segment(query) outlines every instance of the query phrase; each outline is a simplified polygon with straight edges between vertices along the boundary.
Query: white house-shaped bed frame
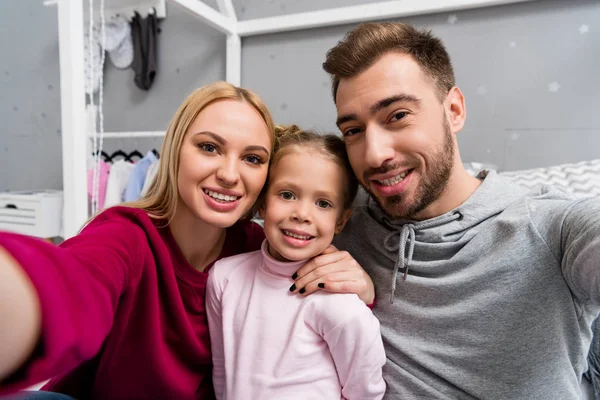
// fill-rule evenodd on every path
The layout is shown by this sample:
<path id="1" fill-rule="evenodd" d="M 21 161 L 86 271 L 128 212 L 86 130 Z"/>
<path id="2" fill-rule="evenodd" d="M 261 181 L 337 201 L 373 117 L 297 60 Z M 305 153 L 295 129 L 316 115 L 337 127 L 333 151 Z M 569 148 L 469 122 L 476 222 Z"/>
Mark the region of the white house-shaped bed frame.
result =
<path id="1" fill-rule="evenodd" d="M 248 36 L 363 22 L 434 13 L 448 12 L 474 8 L 520 3 L 534 0 L 406 0 L 388 1 L 280 16 L 238 21 L 231 0 L 217 0 L 219 12 L 199 0 L 171 0 L 193 13 L 202 21 L 227 35 L 226 50 L 226 80 L 235 85 L 241 85 L 241 38 Z M 65 238 L 75 235 L 88 217 L 87 180 L 86 175 L 88 155 L 86 149 L 91 133 L 87 131 L 86 102 L 84 84 L 84 17 L 83 0 L 47 0 L 46 4 L 58 4 L 61 99 L 63 182 L 64 205 L 63 212 L 63 229 Z M 106 132 L 103 138 L 158 137 L 164 135 L 164 131 L 154 132 Z"/>

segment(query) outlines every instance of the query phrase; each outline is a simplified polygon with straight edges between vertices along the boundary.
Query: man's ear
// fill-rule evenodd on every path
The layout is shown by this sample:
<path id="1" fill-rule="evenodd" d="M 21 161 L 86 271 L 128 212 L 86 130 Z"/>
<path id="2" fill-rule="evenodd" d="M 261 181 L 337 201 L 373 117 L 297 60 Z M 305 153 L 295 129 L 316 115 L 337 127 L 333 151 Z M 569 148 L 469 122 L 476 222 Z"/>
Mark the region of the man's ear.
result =
<path id="1" fill-rule="evenodd" d="M 452 133 L 456 134 L 461 131 L 464 126 L 465 121 L 466 117 L 466 109 L 464 97 L 462 93 L 459 88 L 455 86 L 449 92 L 446 98 L 445 106 L 446 108 L 446 117 L 448 118 L 448 122 L 451 129 Z"/>
<path id="2" fill-rule="evenodd" d="M 350 209 L 346 209 L 348 210 L 344 210 L 342 214 L 338 220 L 338 222 L 336 225 L 335 233 L 336 235 L 342 232 L 343 229 L 345 225 L 351 216 L 352 214 L 352 210 Z"/>

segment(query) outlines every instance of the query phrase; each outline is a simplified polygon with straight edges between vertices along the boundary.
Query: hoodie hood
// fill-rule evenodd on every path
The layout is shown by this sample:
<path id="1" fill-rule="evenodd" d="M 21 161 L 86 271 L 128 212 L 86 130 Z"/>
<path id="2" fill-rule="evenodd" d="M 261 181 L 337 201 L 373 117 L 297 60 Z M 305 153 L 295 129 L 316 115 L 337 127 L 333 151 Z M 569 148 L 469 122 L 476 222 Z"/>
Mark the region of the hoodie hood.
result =
<path id="1" fill-rule="evenodd" d="M 499 176 L 493 171 L 484 171 L 477 176 L 483 182 L 472 195 L 460 206 L 440 216 L 421 221 L 395 219 L 391 217 L 369 196 L 366 206 L 366 211 L 374 219 L 387 228 L 388 232 L 380 245 L 390 252 L 398 254 L 393 269 L 390 301 L 393 302 L 396 287 L 398 271 L 403 271 L 403 279 L 407 280 L 416 242 L 425 243 L 458 242 L 466 233 L 475 234 L 477 226 L 500 213 L 512 203 L 523 197 L 527 193 L 527 189 L 521 189 L 508 180 Z"/>

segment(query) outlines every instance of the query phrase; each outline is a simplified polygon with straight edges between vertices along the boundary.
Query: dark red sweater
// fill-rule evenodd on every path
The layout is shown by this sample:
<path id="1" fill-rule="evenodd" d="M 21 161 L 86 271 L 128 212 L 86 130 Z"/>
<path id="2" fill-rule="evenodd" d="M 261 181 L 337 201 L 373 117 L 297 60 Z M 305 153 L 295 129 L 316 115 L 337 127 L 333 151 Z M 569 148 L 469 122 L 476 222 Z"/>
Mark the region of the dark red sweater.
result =
<path id="1" fill-rule="evenodd" d="M 56 377 L 43 389 L 67 394 L 80 399 L 214 399 L 211 375 L 212 366 L 209 335 L 205 310 L 205 289 L 208 273 L 195 271 L 181 253 L 168 228 L 161 228 L 141 210 L 115 206 L 96 218 L 77 236 L 66 241 L 59 247 L 31 238 L 0 232 L 0 244 L 22 265 L 38 292 L 42 309 L 42 336 L 37 349 L 31 360 L 7 382 L 1 383 L 2 391 L 13 391 L 49 378 Z M 264 237 L 261 226 L 248 222 L 241 222 L 228 229 L 223 250 L 219 258 L 259 249 Z"/>

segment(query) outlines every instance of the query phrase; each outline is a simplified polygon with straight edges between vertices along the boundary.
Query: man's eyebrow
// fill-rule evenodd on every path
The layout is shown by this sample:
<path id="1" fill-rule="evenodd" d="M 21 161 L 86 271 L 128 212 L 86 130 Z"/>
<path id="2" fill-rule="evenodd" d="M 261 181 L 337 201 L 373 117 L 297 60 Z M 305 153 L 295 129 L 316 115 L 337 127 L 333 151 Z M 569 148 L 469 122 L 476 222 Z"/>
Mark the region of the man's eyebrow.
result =
<path id="1" fill-rule="evenodd" d="M 370 114 L 375 114 L 385 108 L 395 103 L 400 102 L 411 103 L 416 105 L 420 105 L 421 100 L 412 95 L 401 93 L 403 94 L 394 95 L 380 100 L 371 106 L 369 109 Z M 336 123 L 338 128 L 343 124 L 350 121 L 355 121 L 359 119 L 357 114 L 352 113 L 343 115 L 337 118 Z"/>
<path id="2" fill-rule="evenodd" d="M 412 95 L 401 93 L 403 94 L 394 95 L 383 99 L 372 105 L 369 110 L 372 115 L 391 105 L 398 102 L 412 103 L 418 106 L 421 102 L 419 99 Z"/>
<path id="3" fill-rule="evenodd" d="M 336 124 L 340 129 L 340 125 L 347 122 L 351 121 L 358 120 L 358 116 L 355 114 L 347 114 L 337 118 L 336 123 Z"/>

